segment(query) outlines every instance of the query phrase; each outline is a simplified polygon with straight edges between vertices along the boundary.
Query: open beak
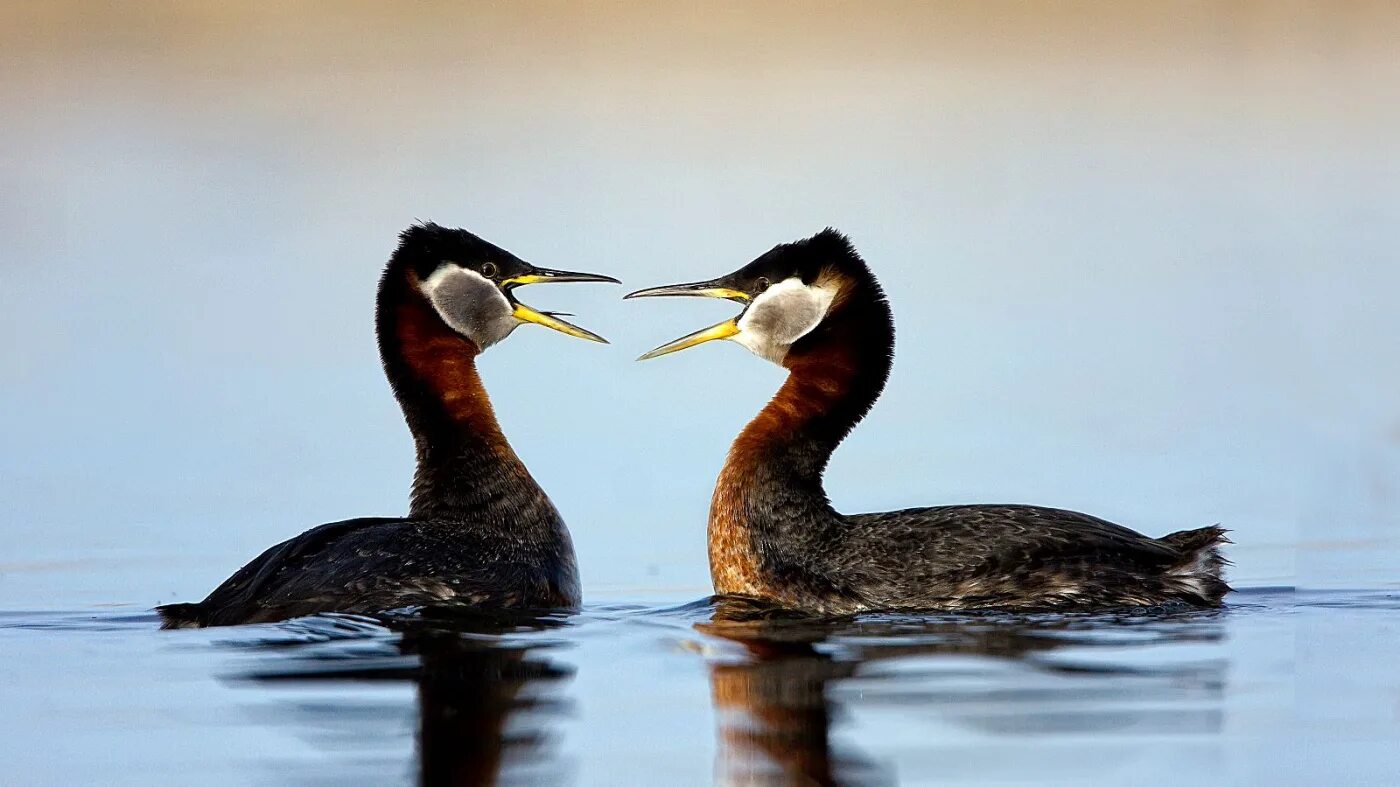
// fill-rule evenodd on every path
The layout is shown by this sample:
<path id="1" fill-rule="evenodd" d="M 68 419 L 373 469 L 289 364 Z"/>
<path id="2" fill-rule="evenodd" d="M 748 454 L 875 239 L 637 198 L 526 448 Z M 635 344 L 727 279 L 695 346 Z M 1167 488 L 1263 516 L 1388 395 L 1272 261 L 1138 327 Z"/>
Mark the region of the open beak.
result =
<path id="1" fill-rule="evenodd" d="M 705 281 L 648 288 L 627 294 L 624 299 L 648 297 L 666 297 L 679 296 L 721 298 L 747 304 L 752 299 L 749 294 L 731 287 L 725 283 L 724 278 Z"/>
<path id="2" fill-rule="evenodd" d="M 682 296 L 720 298 L 747 304 L 752 296 L 725 283 L 725 278 L 706 281 L 657 287 L 640 290 L 626 295 L 624 299 L 647 297 L 665 297 Z M 656 348 L 640 356 L 637 360 L 641 361 L 672 353 L 715 340 L 732 338 L 740 332 L 736 317 L 687 335 Z"/>
<path id="3" fill-rule="evenodd" d="M 538 311 L 516 300 L 510 292 L 517 287 L 541 283 L 590 282 L 621 284 L 618 279 L 602 275 L 531 267 L 526 273 L 503 280 L 501 285 L 513 307 L 513 316 L 520 321 L 538 324 L 573 337 L 608 344 L 606 339 L 590 331 L 560 319 L 561 312 Z"/>

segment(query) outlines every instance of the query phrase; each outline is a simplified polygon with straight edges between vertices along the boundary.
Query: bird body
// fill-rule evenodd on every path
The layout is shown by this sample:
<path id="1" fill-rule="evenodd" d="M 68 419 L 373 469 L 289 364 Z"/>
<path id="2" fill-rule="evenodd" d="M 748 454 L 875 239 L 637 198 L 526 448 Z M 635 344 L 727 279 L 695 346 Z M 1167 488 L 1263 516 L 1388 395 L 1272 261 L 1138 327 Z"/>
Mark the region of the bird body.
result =
<path id="1" fill-rule="evenodd" d="M 322 525 L 266 550 L 219 586 L 203 602 L 158 607 L 167 628 L 190 627 L 274 621 L 324 611 L 372 613 L 412 606 L 447 604 L 503 608 L 572 608 L 581 602 L 574 548 L 561 516 L 510 446 L 499 425 L 475 365 L 476 356 L 524 322 L 537 322 L 583 338 L 601 338 L 516 302 L 512 287 L 542 281 L 616 281 L 606 277 L 535 268 L 469 233 L 428 224 L 407 229 L 381 280 L 376 307 L 376 328 L 383 367 L 414 439 L 417 461 L 407 518 L 360 518 Z"/>
<path id="2" fill-rule="evenodd" d="M 488 608 L 570 608 L 579 603 L 579 584 L 567 531 L 560 530 L 546 543 L 524 543 L 499 538 L 497 532 L 474 530 L 457 522 L 389 518 L 360 518 L 322 525 L 272 547 L 244 566 L 200 603 L 167 605 L 159 609 L 171 628 L 270 622 L 327 611 L 369 614 L 415 606 L 459 604 Z"/>
<path id="3" fill-rule="evenodd" d="M 1166 604 L 1218 605 L 1228 587 L 1221 578 L 1223 530 L 1212 526 L 1155 539 L 1095 517 L 1059 509 L 1022 505 L 953 505 L 854 515 L 837 513 L 824 493 L 823 476 L 832 452 L 866 414 L 884 389 L 893 360 L 893 318 L 881 287 L 845 237 L 830 229 L 802 242 L 781 245 L 731 275 L 704 282 L 643 290 L 628 297 L 696 294 L 728 298 L 747 305 L 741 317 L 677 340 L 642 357 L 654 357 L 718 338 L 732 339 L 790 371 L 780 390 L 734 441 L 714 489 L 708 528 L 710 571 L 716 592 L 832 615 L 870 610 L 1077 609 Z"/>

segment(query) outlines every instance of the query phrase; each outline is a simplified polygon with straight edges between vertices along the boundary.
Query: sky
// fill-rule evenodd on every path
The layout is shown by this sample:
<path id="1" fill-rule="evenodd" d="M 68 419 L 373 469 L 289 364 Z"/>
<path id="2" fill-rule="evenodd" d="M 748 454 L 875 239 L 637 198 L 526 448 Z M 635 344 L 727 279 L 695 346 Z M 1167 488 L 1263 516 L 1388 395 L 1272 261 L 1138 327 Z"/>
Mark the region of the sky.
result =
<path id="1" fill-rule="evenodd" d="M 413 449 L 379 367 L 371 323 L 375 283 L 399 231 L 417 219 L 464 227 L 536 264 L 616 275 L 625 285 L 531 288 L 533 306 L 564 310 L 614 342 L 605 348 L 526 326 L 479 361 L 506 435 L 570 523 L 590 599 L 708 593 L 704 532 L 710 491 L 730 440 L 781 383 L 782 370 L 718 343 L 641 365 L 637 353 L 735 312 L 733 303 L 618 300 L 629 289 L 726 273 L 775 245 L 834 226 L 848 233 L 891 295 L 899 340 L 887 394 L 835 457 L 826 486 L 838 508 L 852 513 L 945 503 L 1024 502 L 1079 509 L 1155 534 L 1219 522 L 1233 530 L 1237 584 L 1360 585 L 1395 579 L 1394 565 L 1357 563 L 1356 544 L 1395 545 L 1400 512 L 1400 106 L 1392 99 L 1400 85 L 1400 15 L 1386 2 L 964 3 L 504 4 L 145 4 L 33 3 L 0 7 L 0 604 L 49 607 L 195 600 L 263 548 L 327 520 L 405 512 Z"/>

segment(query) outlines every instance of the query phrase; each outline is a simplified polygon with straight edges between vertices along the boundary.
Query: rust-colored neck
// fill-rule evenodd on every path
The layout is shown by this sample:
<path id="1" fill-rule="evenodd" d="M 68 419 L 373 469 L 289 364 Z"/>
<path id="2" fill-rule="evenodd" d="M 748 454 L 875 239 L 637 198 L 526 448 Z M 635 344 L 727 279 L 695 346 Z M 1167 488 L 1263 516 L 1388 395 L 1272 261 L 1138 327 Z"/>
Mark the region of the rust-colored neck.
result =
<path id="1" fill-rule="evenodd" d="M 775 563 L 788 551 L 797 552 L 840 524 L 840 516 L 829 505 L 821 478 L 834 450 L 868 411 L 882 391 L 891 366 L 893 330 L 887 305 L 877 291 L 866 294 L 857 291 L 818 329 L 794 345 L 783 362 L 790 374 L 775 396 L 745 428 L 732 445 L 712 498 L 708 538 L 712 579 L 717 593 L 770 598 L 781 595 L 781 578 L 774 578 Z"/>
<path id="2" fill-rule="evenodd" d="M 480 349 L 470 340 L 448 327 L 421 293 L 411 272 L 390 269 L 380 287 L 377 316 L 379 345 L 384 368 L 414 439 L 417 459 L 409 516 L 428 519 L 460 519 L 469 515 L 478 519 L 506 487 L 518 495 L 527 486 L 532 493 L 540 491 L 503 434 L 474 363 Z"/>

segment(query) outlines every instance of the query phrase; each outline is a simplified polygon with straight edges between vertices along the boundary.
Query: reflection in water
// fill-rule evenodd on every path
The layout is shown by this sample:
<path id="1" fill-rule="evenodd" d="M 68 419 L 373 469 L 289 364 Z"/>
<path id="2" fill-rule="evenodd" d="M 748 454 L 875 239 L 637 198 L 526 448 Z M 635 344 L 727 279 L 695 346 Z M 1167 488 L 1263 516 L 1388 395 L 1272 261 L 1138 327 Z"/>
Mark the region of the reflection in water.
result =
<path id="1" fill-rule="evenodd" d="M 827 683 L 852 676 L 855 664 L 837 662 L 803 642 L 772 642 L 739 639 L 753 656 L 753 661 L 711 665 L 712 696 L 720 726 L 717 778 L 723 784 L 787 783 L 810 784 L 873 783 L 889 780 L 858 754 L 834 749 L 831 734 L 833 708 L 827 697 Z"/>
<path id="2" fill-rule="evenodd" d="M 263 641 L 257 647 L 273 650 L 288 649 L 293 653 L 274 669 L 261 668 L 241 677 L 260 682 L 411 682 L 416 684 L 418 780 L 423 785 L 482 785 L 513 780 L 528 768 L 530 781 L 548 777 L 539 769 L 548 768 L 549 722 L 562 714 L 565 704 L 553 694 L 574 672 L 541 653 L 558 643 L 524 635 L 559 625 L 558 618 L 492 617 L 382 620 L 400 636 L 395 638 L 379 626 L 352 618 L 324 615 L 303 621 L 306 636 L 298 641 Z M 326 708 L 338 716 L 343 709 Z"/>
<path id="3" fill-rule="evenodd" d="M 1100 763 L 1105 747 L 1148 754 L 1187 740 L 1195 757 L 1213 761 L 1220 742 L 1225 676 L 1221 647 L 1227 613 L 1151 611 L 1093 615 L 876 615 L 820 620 L 721 598 L 674 608 L 593 608 L 567 620 L 558 616 L 384 619 L 320 616 L 261 629 L 276 636 L 245 644 L 257 663 L 239 670 L 238 681 L 277 686 L 275 721 L 334 757 L 320 763 L 307 780 L 395 781 L 403 778 L 405 754 L 413 743 L 418 754 L 412 768 L 421 784 L 557 783 L 577 774 L 560 766 L 556 743 L 570 706 L 561 694 L 598 685 L 592 668 L 578 687 L 570 682 L 576 667 L 559 662 L 560 644 L 570 644 L 572 661 L 648 658 L 657 631 L 700 632 L 708 641 L 710 694 L 718 722 L 714 778 L 726 784 L 891 784 L 907 779 L 981 781 L 1003 779 L 1044 782 L 1114 778 Z M 588 720 L 595 756 L 646 763 L 647 750 L 637 750 L 637 720 L 625 713 Z M 644 673 L 631 688 L 641 696 L 673 690 L 664 674 Z M 394 687 L 413 687 L 413 740 L 394 735 L 410 698 Z M 659 762 L 652 765 L 670 780 L 695 781 L 694 767 Z"/>
<path id="4" fill-rule="evenodd" d="M 592 604 L 562 627 L 530 621 L 516 628 L 448 624 L 416 633 L 401 624 L 331 616 L 268 626 L 158 633 L 156 616 L 124 610 L 0 611 L 0 645 L 10 680 L 0 682 L 9 725 L 0 740 L 7 775 L 27 783 L 401 784 L 414 781 L 497 781 L 594 785 L 698 784 L 715 777 L 771 783 L 1048 784 L 1393 784 L 1400 769 L 1400 680 L 1392 666 L 1400 641 L 1400 589 L 1331 591 L 1276 588 L 1239 591 L 1221 613 L 1048 616 L 873 616 L 819 623 L 737 615 L 707 599 L 686 605 Z M 711 702 L 719 712 L 718 736 L 703 719 Z M 705 663 L 679 644 L 704 646 Z M 237 676 L 221 686 L 209 676 Z"/>
<path id="5" fill-rule="evenodd" d="M 720 729 L 717 779 L 725 784 L 876 784 L 896 782 L 895 774 L 870 758 L 833 742 L 832 726 L 847 713 L 843 684 L 856 684 L 862 706 L 916 706 L 992 734 L 1218 733 L 1225 664 L 1215 660 L 1152 666 L 1056 660 L 1054 652 L 1070 646 L 1107 648 L 1219 642 L 1222 634 L 1213 612 L 1022 616 L 985 615 L 956 617 L 865 616 L 839 621 L 804 620 L 737 600 L 719 599 L 712 620 L 695 625 L 702 633 L 740 644 L 742 649 L 714 660 L 710 668 L 712 696 Z M 1004 670 L 979 685 L 977 670 L 961 660 L 953 670 L 940 670 L 936 656 L 976 656 L 1025 666 L 1027 674 L 1009 683 Z M 921 671 L 881 668 L 912 657 Z M 938 746 L 931 736 L 923 746 Z"/>

